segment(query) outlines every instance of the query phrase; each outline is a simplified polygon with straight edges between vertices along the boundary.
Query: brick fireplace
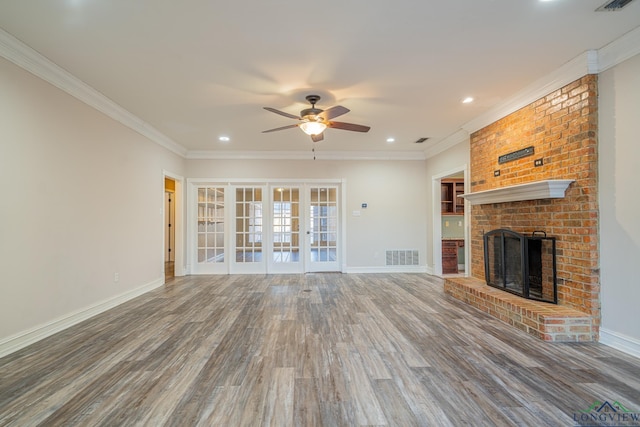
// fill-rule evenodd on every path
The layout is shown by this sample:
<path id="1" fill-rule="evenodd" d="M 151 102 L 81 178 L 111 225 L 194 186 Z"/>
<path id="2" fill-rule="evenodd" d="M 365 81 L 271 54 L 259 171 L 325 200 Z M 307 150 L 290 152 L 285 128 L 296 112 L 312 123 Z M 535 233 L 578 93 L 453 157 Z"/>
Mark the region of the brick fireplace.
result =
<path id="1" fill-rule="evenodd" d="M 571 180 L 563 198 L 548 198 L 479 204 L 471 206 L 471 278 L 445 280 L 445 291 L 531 334 L 548 341 L 588 341 L 597 339 L 600 322 L 600 294 L 598 228 L 597 173 L 597 75 L 587 75 L 476 132 L 471 135 L 470 193 L 474 193 L 547 180 Z M 485 286 L 483 234 L 494 229 L 509 229 L 526 235 L 540 229 L 557 239 L 557 267 L 558 305 L 529 301 Z M 498 157 L 533 146 L 533 154 L 499 164 Z"/>

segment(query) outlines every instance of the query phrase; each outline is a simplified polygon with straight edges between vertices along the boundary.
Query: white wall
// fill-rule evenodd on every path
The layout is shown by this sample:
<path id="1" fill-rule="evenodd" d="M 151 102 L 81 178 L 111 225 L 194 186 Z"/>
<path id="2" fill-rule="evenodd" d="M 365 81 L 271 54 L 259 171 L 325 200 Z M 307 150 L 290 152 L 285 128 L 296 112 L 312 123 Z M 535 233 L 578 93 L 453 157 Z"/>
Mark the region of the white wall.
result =
<path id="1" fill-rule="evenodd" d="M 434 238 L 433 233 L 434 228 L 433 215 L 433 194 L 432 181 L 434 177 L 439 177 L 451 171 L 457 170 L 470 164 L 470 146 L 468 137 L 466 140 L 439 154 L 429 158 L 426 162 L 426 173 L 428 182 L 427 184 L 426 195 L 429 205 L 429 211 L 427 227 L 428 254 L 427 261 L 432 272 L 434 265 L 432 242 Z M 435 208 L 440 209 L 439 203 Z M 434 237 L 439 240 L 441 236 Z M 469 183 L 465 183 L 468 189 Z"/>
<path id="2" fill-rule="evenodd" d="M 424 161 L 339 161 L 309 160 L 188 160 L 187 176 L 193 178 L 209 178 L 302 179 L 346 179 L 347 213 L 347 270 L 358 269 L 372 271 L 385 265 L 385 249 L 419 249 L 421 258 L 420 265 L 425 266 L 427 210 L 427 180 Z M 361 216 L 355 217 L 350 214 L 355 210 L 361 210 Z M 361 208 L 362 203 L 368 203 L 366 210 Z"/>
<path id="3" fill-rule="evenodd" d="M 163 209 L 163 169 L 183 173 L 184 160 L 133 131 L 4 59 L 0 59 L 0 180 L 3 190 L 0 200 L 0 332 L 0 354 L 2 345 L 32 329 L 43 327 L 98 304 L 129 294 L 143 287 L 162 283 Z M 114 282 L 114 273 L 119 273 L 119 281 Z"/>
<path id="4" fill-rule="evenodd" d="M 600 232 L 602 322 L 601 341 L 626 350 L 640 356 L 640 320 L 638 316 L 640 296 L 640 279 L 638 273 L 638 262 L 640 258 L 640 199 L 637 194 L 640 183 L 640 54 L 602 73 L 599 77 L 599 164 Z"/>

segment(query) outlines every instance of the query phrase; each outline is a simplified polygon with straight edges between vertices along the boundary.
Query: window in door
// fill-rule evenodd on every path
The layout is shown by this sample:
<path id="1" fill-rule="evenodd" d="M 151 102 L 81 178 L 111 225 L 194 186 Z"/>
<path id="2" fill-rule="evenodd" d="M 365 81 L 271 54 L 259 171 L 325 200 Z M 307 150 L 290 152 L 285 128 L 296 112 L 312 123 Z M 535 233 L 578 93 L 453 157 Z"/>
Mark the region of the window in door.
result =
<path id="1" fill-rule="evenodd" d="M 224 188 L 213 187 L 198 188 L 197 243 L 197 259 L 198 263 L 224 263 L 224 248 Z"/>
<path id="2" fill-rule="evenodd" d="M 299 238 L 299 188 L 275 188 L 273 191 L 273 210 L 272 214 L 273 234 L 272 238 L 273 242 L 273 257 L 272 259 L 274 263 L 284 263 L 299 262 L 300 245 Z"/>
<path id="3" fill-rule="evenodd" d="M 321 187 L 319 188 L 311 188 L 310 193 L 309 219 L 310 241 L 310 262 L 337 262 L 337 256 L 338 213 L 337 198 L 337 189 L 334 187 Z"/>
<path id="4" fill-rule="evenodd" d="M 236 263 L 253 263 L 262 261 L 262 247 L 263 217 L 262 188 L 245 187 L 247 188 L 236 188 L 236 198 L 235 202 L 236 212 L 235 247 L 236 255 L 235 259 Z"/>

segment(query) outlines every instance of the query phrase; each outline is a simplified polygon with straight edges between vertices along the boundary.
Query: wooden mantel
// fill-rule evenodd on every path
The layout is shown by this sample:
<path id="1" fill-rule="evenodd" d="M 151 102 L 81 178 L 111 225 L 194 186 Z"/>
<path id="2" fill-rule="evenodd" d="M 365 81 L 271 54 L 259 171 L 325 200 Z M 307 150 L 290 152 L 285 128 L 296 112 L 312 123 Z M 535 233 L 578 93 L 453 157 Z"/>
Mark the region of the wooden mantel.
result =
<path id="1" fill-rule="evenodd" d="M 473 205 L 510 202 L 554 198 L 564 198 L 566 189 L 575 180 L 544 180 L 499 188 L 460 195 L 457 197 L 462 197 Z"/>

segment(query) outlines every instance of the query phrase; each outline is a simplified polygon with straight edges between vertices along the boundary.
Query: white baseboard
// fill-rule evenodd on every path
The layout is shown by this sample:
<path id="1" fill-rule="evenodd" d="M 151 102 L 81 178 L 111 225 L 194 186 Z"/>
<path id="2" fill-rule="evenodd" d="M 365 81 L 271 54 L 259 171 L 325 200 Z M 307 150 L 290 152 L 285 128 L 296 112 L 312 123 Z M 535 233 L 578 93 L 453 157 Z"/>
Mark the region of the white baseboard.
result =
<path id="1" fill-rule="evenodd" d="M 374 273 L 427 273 L 427 266 L 401 266 L 383 266 L 361 267 L 347 267 L 344 272 L 351 274 Z"/>
<path id="2" fill-rule="evenodd" d="M 600 338 L 599 342 L 606 345 L 636 357 L 640 359 L 640 340 L 604 328 L 600 328 Z"/>
<path id="3" fill-rule="evenodd" d="M 0 340 L 0 358 L 19 350 L 29 345 L 81 322 L 159 287 L 164 284 L 163 278 L 158 278 L 149 283 L 119 295 L 90 306 L 65 315 L 46 323 Z"/>

